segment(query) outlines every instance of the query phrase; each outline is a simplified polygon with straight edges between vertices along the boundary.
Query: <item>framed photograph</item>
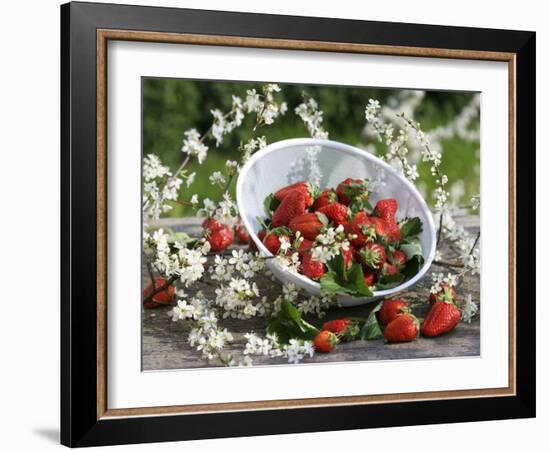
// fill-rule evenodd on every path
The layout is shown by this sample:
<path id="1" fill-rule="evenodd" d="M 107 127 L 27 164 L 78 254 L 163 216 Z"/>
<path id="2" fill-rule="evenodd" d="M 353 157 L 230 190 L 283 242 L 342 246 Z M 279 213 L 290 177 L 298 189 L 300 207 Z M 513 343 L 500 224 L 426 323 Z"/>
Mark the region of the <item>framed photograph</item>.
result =
<path id="1" fill-rule="evenodd" d="M 535 229 L 535 33 L 531 32 L 70 2 L 61 7 L 62 217 L 62 355 L 61 442 L 70 447 L 534 417 L 535 413 Z"/>

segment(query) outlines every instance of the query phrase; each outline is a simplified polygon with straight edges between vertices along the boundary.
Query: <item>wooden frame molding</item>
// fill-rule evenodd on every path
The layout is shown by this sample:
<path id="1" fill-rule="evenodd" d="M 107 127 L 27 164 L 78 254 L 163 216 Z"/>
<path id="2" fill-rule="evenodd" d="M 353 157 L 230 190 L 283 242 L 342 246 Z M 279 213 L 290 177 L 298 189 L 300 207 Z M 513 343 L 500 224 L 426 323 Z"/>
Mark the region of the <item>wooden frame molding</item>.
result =
<path id="1" fill-rule="evenodd" d="M 174 33 L 105 29 L 97 29 L 97 235 L 97 419 L 109 419 L 138 416 L 209 413 L 349 405 L 488 397 L 511 396 L 516 394 L 516 177 L 516 53 L 436 48 L 414 47 L 277 39 Z M 374 54 L 401 56 L 482 60 L 508 62 L 509 80 L 509 194 L 508 198 L 509 212 L 509 327 L 509 386 L 503 388 L 356 396 L 208 404 L 118 409 L 109 409 L 107 402 L 107 285 L 107 132 L 107 44 L 109 40 L 245 47 L 294 50 Z"/>

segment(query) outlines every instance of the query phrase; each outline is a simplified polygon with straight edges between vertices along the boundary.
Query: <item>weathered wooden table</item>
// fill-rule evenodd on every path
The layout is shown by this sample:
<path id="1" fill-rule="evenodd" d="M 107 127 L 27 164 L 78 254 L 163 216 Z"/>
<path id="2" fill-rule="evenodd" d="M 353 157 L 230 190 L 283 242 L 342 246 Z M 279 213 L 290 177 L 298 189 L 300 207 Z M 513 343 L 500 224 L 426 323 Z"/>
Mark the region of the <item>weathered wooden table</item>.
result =
<path id="1" fill-rule="evenodd" d="M 437 338 L 428 339 L 422 338 L 410 343 L 386 344 L 383 339 L 368 341 L 356 341 L 340 344 L 335 351 L 328 354 L 317 354 L 312 358 L 303 358 L 302 363 L 405 359 L 423 358 L 476 356 L 480 354 L 480 326 L 478 317 L 469 324 L 461 322 L 452 332 Z M 167 314 L 171 307 L 166 306 L 150 310 L 142 309 L 142 370 L 180 369 L 216 366 L 219 362 L 210 362 L 200 358 L 199 353 L 188 345 L 185 323 L 173 322 Z M 426 276 L 412 288 L 402 293 L 409 302 L 413 313 L 421 318 L 425 317 L 428 307 L 426 300 L 429 295 L 430 273 L 448 271 L 445 267 L 434 264 Z M 243 349 L 246 341 L 243 335 L 248 332 L 255 332 L 263 336 L 267 324 L 266 319 L 259 318 L 244 321 L 231 319 L 220 320 L 220 324 L 232 332 L 235 341 L 230 344 L 235 349 Z M 331 308 L 322 320 L 311 317 L 305 318 L 318 327 L 323 321 L 348 316 L 367 316 L 376 303 L 348 308 Z M 200 235 L 200 221 L 194 217 L 182 219 L 161 219 L 157 225 L 170 227 L 175 231 L 184 231 L 193 236 Z M 470 293 L 475 301 L 479 303 L 479 277 L 468 275 L 456 290 L 461 297 Z M 479 218 L 475 216 L 464 216 L 456 220 L 474 235 L 479 229 Z M 287 362 L 282 358 L 254 357 L 255 364 L 282 364 Z M 455 254 L 448 242 L 443 241 L 440 249 L 444 260 L 450 261 Z M 215 289 L 210 285 L 197 281 L 188 294 L 201 290 L 207 295 Z M 265 276 L 257 281 L 260 288 L 270 282 Z M 142 275 L 145 285 L 150 281 L 145 266 Z"/>

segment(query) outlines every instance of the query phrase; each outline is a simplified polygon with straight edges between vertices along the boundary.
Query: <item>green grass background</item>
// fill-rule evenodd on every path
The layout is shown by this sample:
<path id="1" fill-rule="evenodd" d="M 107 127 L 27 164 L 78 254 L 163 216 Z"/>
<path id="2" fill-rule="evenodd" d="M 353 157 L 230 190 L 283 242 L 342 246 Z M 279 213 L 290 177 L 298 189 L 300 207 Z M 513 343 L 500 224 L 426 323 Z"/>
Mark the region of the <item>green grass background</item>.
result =
<path id="1" fill-rule="evenodd" d="M 143 154 L 154 153 L 174 171 L 185 156 L 180 150 L 184 131 L 194 127 L 202 134 L 210 127 L 212 120 L 210 110 L 217 108 L 224 112 L 231 108 L 231 95 L 237 95 L 244 99 L 247 89 L 255 88 L 260 93 L 261 83 L 197 81 L 193 80 L 144 78 L 143 83 Z M 365 146 L 369 144 L 376 145 L 378 153 L 384 152 L 384 145 L 365 137 L 362 132 L 365 125 L 364 108 L 370 98 L 378 99 L 382 105 L 389 98 L 399 94 L 399 90 L 366 88 L 293 85 L 280 84 L 282 91 L 276 96 L 288 103 L 289 110 L 272 125 L 263 127 L 257 131 L 256 135 L 266 135 L 268 144 L 283 139 L 309 136 L 302 121 L 294 112 L 294 108 L 301 103 L 304 93 L 316 99 L 324 115 L 323 127 L 329 132 L 329 138 L 353 145 Z M 189 189 L 183 187 L 181 199 L 185 203 L 195 192 L 201 199 L 208 197 L 215 201 L 219 199 L 220 189 L 211 185 L 207 177 L 213 170 L 223 170 L 226 159 L 238 160 L 238 145 L 252 137 L 253 115 L 247 115 L 243 125 L 226 137 L 221 147 L 217 148 L 212 140 L 207 141 L 209 148 L 208 156 L 202 166 L 195 162 L 188 165 L 189 172 L 197 171 L 195 182 Z M 449 178 L 449 187 L 456 183 L 463 184 L 464 194 L 453 201 L 459 205 L 468 204 L 471 196 L 479 193 L 479 142 L 468 142 L 455 136 L 442 142 L 444 152 L 442 168 Z M 428 92 L 415 112 L 415 118 L 426 131 L 449 122 L 471 101 L 473 94 L 460 92 Z M 433 203 L 431 193 L 436 186 L 426 164 L 418 164 L 420 176 L 416 183 L 422 186 L 429 203 Z M 176 217 L 193 214 L 193 209 L 175 203 L 173 208 L 166 216 Z M 478 121 L 473 127 L 479 127 Z"/>

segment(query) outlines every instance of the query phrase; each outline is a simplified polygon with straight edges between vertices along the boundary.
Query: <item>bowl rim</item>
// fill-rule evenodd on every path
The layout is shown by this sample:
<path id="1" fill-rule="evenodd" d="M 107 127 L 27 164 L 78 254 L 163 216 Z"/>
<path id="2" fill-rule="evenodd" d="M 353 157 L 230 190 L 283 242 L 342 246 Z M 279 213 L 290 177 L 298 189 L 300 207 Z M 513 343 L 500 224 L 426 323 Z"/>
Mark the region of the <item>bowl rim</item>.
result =
<path id="1" fill-rule="evenodd" d="M 436 247 L 436 237 L 435 226 L 432 213 L 423 197 L 412 182 L 405 178 L 403 174 L 381 159 L 362 149 L 340 142 L 326 139 L 304 138 L 292 138 L 271 143 L 251 156 L 240 171 L 236 185 L 236 203 L 239 211 L 245 211 L 244 202 L 242 193 L 245 177 L 256 162 L 267 155 L 289 147 L 314 145 L 327 146 L 370 161 L 380 166 L 401 180 L 418 201 L 428 220 L 428 230 L 431 236 L 431 245 L 425 260 L 424 264 L 416 275 L 402 284 L 391 289 L 377 291 L 373 291 L 373 297 L 389 296 L 406 289 L 415 284 L 424 276 L 429 269 L 434 259 Z M 268 256 L 273 256 L 258 238 L 244 213 L 240 219 L 251 238 L 261 253 Z M 300 274 L 292 274 L 313 288 L 320 289 L 320 284 Z M 372 297 L 364 297 L 367 299 Z"/>

